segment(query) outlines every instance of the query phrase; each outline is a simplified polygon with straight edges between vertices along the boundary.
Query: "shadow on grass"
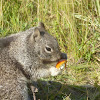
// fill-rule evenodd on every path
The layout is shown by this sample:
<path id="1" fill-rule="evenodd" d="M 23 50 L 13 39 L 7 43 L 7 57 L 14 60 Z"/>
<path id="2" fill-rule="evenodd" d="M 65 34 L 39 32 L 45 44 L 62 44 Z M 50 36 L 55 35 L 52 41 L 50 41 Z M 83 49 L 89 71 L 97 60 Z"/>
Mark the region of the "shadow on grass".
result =
<path id="1" fill-rule="evenodd" d="M 95 87 L 91 86 L 87 86 L 89 85 L 85 86 L 78 86 L 66 84 L 62 84 L 58 82 L 52 81 L 50 81 L 46 82 L 48 81 L 43 81 L 39 80 L 37 84 L 38 89 L 38 93 L 36 93 L 36 96 L 37 100 L 39 99 L 40 100 L 100 100 L 100 87 L 98 86 Z"/>

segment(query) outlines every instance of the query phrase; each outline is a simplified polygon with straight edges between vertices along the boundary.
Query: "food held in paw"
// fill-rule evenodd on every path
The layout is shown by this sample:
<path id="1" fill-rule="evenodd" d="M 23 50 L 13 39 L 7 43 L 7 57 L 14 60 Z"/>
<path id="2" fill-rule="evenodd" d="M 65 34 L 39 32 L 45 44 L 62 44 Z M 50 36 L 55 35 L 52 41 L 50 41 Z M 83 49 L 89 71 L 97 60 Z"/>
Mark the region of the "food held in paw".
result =
<path id="1" fill-rule="evenodd" d="M 65 59 L 60 60 L 56 65 L 56 68 L 59 69 L 63 69 L 65 67 L 66 69 L 66 64 L 67 60 Z"/>

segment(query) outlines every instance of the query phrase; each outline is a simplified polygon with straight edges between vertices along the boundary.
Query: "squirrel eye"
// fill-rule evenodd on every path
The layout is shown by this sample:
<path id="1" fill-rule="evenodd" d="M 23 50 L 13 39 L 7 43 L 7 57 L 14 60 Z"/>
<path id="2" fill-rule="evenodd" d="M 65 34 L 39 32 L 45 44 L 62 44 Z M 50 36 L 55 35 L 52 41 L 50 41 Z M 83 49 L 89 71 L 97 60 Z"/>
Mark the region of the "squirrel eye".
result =
<path id="1" fill-rule="evenodd" d="M 52 51 L 53 50 L 49 47 L 47 46 L 46 45 L 45 50 L 47 53 L 51 53 Z"/>

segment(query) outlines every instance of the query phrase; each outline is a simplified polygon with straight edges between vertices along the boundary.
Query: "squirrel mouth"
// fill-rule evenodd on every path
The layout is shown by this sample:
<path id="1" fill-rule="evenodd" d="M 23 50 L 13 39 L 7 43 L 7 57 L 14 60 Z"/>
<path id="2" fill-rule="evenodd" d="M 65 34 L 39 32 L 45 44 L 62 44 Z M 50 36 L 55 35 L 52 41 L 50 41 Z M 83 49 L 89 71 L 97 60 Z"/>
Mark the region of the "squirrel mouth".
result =
<path id="1" fill-rule="evenodd" d="M 60 60 L 51 61 L 43 60 L 43 63 L 46 64 L 56 63 Z"/>
<path id="2" fill-rule="evenodd" d="M 65 59 L 59 59 L 61 60 L 51 61 L 43 61 L 44 64 L 55 64 L 55 68 L 60 69 L 66 68 L 66 66 L 67 60 Z"/>

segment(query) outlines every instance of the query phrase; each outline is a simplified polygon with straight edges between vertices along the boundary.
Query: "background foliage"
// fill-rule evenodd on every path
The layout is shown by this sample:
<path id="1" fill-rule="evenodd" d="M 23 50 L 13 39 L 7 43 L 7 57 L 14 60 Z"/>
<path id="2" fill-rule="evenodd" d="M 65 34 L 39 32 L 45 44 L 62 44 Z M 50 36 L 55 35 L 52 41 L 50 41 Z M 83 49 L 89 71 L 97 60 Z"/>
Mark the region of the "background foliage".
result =
<path id="1" fill-rule="evenodd" d="M 88 84 L 96 85 L 100 84 L 100 56 L 100 1 L 98 0 L 1 0 L 0 3 L 0 37 L 6 36 L 10 34 L 25 30 L 38 24 L 39 20 L 40 21 L 44 22 L 49 33 L 56 37 L 59 43 L 60 47 L 62 51 L 67 53 L 68 54 L 67 73 L 65 71 L 63 75 L 61 75 L 56 77 L 56 80 L 55 78 L 51 78 L 49 79 L 59 81 L 63 80 L 63 84 L 66 84 L 66 82 L 70 84 L 85 84 L 90 83 Z M 94 98 L 90 100 L 97 100 L 95 95 Z M 89 100 L 87 99 L 83 99 L 83 97 L 79 100 Z"/>

